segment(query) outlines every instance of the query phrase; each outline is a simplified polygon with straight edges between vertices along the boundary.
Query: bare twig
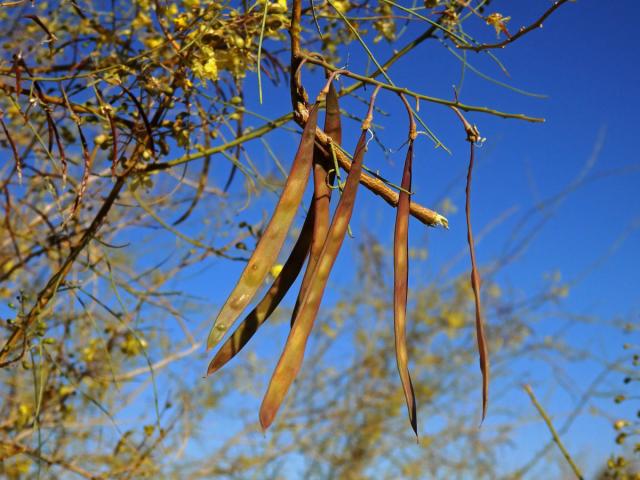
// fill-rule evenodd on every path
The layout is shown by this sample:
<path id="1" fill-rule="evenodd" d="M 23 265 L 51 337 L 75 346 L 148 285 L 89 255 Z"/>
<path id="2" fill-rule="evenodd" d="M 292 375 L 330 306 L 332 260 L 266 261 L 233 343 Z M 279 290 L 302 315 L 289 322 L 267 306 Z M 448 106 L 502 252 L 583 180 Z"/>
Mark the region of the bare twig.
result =
<path id="1" fill-rule="evenodd" d="M 11 455 L 23 454 L 52 466 L 58 466 L 68 471 L 87 479 L 94 480 L 101 480 L 105 478 L 103 475 L 92 473 L 65 460 L 46 455 L 38 450 L 30 448 L 19 443 L 0 441 L 0 447 L 7 455 Z"/>
<path id="2" fill-rule="evenodd" d="M 446 106 L 453 107 L 469 112 L 476 112 L 488 114 L 509 119 L 515 119 L 538 123 L 544 122 L 545 118 L 533 117 L 523 114 L 504 112 L 486 107 L 463 104 L 458 101 L 453 101 L 426 95 L 415 92 L 403 87 L 400 87 L 376 80 L 370 76 L 361 75 L 350 71 L 344 71 L 343 75 L 359 81 L 358 82 L 379 86 L 387 90 L 406 95 L 421 100 Z M 314 55 L 307 54 L 303 54 L 305 59 L 309 62 L 321 66 L 330 71 L 337 71 L 337 67 L 321 59 Z M 344 91 L 340 92 L 343 96 Z"/>
<path id="3" fill-rule="evenodd" d="M 530 385 L 524 385 L 524 389 L 529 396 L 533 404 L 546 424 L 552 436 L 554 441 L 558 446 L 564 457 L 572 469 L 574 473 L 579 480 L 583 480 L 584 477 L 580 470 L 573 460 L 571 456 L 564 446 L 551 420 L 546 412 L 537 399 Z"/>
<path id="4" fill-rule="evenodd" d="M 471 45 L 469 44 L 456 44 L 457 49 L 461 49 L 472 50 L 476 52 L 492 49 L 502 48 L 535 29 L 542 28 L 544 21 L 556 10 L 561 6 L 571 0 L 558 0 L 537 20 L 528 26 L 526 27 L 521 27 L 518 32 L 510 36 L 501 42 L 490 44 Z"/>

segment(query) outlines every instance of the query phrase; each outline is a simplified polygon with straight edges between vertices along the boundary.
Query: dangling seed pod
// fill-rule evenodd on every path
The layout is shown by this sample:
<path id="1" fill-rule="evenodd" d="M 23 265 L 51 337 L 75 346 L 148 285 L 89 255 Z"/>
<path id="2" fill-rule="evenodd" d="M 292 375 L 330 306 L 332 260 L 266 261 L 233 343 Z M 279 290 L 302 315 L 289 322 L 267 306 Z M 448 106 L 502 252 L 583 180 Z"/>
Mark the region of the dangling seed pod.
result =
<path id="1" fill-rule="evenodd" d="M 329 228 L 330 218 L 330 200 L 332 192 L 331 186 L 336 172 L 329 173 L 327 167 L 331 158 L 324 158 L 317 146 L 314 153 L 314 200 L 313 204 L 314 214 L 314 221 L 313 236 L 310 249 L 309 259 L 291 319 L 291 325 L 297 314 L 301 301 L 305 294 L 310 282 L 312 274 L 326 239 Z M 338 95 L 332 82 L 329 88 L 326 100 L 325 132 L 336 145 L 340 145 L 342 134 Z M 330 151 L 327 155 L 331 155 Z"/>
<path id="2" fill-rule="evenodd" d="M 413 152 L 414 142 L 416 135 L 416 130 L 412 111 L 405 98 L 401 96 L 408 112 L 410 121 L 408 149 L 405 160 L 397 209 L 394 234 L 394 327 L 396 358 L 397 366 L 400 377 L 407 406 L 410 423 L 414 432 L 418 438 L 416 404 L 415 395 L 408 367 L 408 357 L 406 341 L 406 317 L 408 290 L 408 232 L 410 197 L 409 193 L 411 189 Z"/>
<path id="3" fill-rule="evenodd" d="M 317 315 L 330 272 L 333 266 L 345 237 L 353 209 L 360 178 L 366 145 L 366 134 L 370 125 L 375 97 L 380 87 L 373 92 L 367 116 L 363 123 L 362 130 L 353 158 L 353 162 L 323 247 L 309 282 L 309 286 L 302 300 L 284 349 L 271 379 L 260 409 L 259 417 L 262 428 L 266 430 L 272 423 L 278 410 L 301 366 L 307 341 Z"/>
<path id="4" fill-rule="evenodd" d="M 311 110 L 303 132 L 300 144 L 284 188 L 272 217 L 256 247 L 238 282 L 219 313 L 211 330 L 207 342 L 207 349 L 210 349 L 218 343 L 238 317 L 251 301 L 263 283 L 269 271 L 276 261 L 301 200 L 308 181 L 311 169 L 318 110 L 318 102 Z"/>

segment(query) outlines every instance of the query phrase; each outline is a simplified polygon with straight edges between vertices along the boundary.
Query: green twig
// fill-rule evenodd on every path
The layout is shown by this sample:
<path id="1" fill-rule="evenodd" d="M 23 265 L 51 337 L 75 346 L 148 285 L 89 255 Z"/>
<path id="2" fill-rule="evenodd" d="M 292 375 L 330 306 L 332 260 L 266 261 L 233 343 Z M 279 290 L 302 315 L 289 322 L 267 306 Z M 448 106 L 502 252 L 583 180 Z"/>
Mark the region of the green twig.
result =
<path id="1" fill-rule="evenodd" d="M 264 9 L 259 40 L 257 56 L 257 76 L 259 95 L 259 101 L 262 105 L 262 92 L 261 69 L 261 63 L 262 47 L 264 36 L 266 21 L 268 13 L 268 7 L 269 3 L 264 1 Z"/>
<path id="2" fill-rule="evenodd" d="M 459 102 L 421 94 L 402 87 L 397 86 L 382 82 L 373 78 L 348 71 L 343 71 L 342 75 L 358 80 L 360 82 L 382 87 L 387 90 L 403 94 L 418 99 L 434 103 L 451 107 L 456 107 L 461 110 L 469 112 L 476 112 L 488 114 L 503 118 L 516 119 L 537 123 L 543 123 L 546 119 L 537 117 L 533 117 L 522 114 L 504 112 L 485 107 L 463 104 Z M 304 54 L 307 62 L 319 65 L 332 71 L 338 70 L 338 67 L 328 63 L 313 56 Z"/>
<path id="3" fill-rule="evenodd" d="M 584 477 L 580 470 L 573 460 L 571 456 L 564 446 L 548 415 L 536 398 L 530 385 L 524 385 L 524 389 L 529 396 L 533 404 L 546 424 L 555 442 L 578 479 L 583 480 Z"/>

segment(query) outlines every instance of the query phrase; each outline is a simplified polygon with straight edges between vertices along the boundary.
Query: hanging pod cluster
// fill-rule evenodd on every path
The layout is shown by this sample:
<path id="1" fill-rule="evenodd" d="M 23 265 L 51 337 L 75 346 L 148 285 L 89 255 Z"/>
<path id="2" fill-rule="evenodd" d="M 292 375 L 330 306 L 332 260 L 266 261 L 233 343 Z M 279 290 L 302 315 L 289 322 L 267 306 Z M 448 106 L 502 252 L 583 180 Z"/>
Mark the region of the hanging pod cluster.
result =
<path id="1" fill-rule="evenodd" d="M 372 119 L 374 102 L 380 87 L 373 92 L 345 184 L 332 219 L 330 217 L 330 203 L 335 172 L 329 169 L 334 147 L 341 145 L 342 133 L 338 95 L 333 84 L 334 72 L 327 81 L 310 110 L 290 172 L 272 217 L 239 279 L 218 315 L 208 337 L 207 350 L 216 346 L 254 298 L 276 261 L 300 204 L 312 171 L 314 191 L 310 207 L 298 238 L 282 269 L 262 298 L 217 351 L 208 368 L 207 375 L 212 374 L 224 366 L 241 350 L 276 309 L 299 275 L 307 258 L 306 267 L 291 319 L 291 328 L 285 345 L 270 381 L 259 412 L 260 424 L 264 430 L 271 425 L 302 364 L 307 343 L 317 315 L 329 276 L 348 230 L 362 173 L 364 156 L 367 149 L 367 135 Z M 393 299 L 396 360 L 412 429 L 418 435 L 415 395 L 408 367 L 408 351 L 406 343 L 406 327 L 408 284 L 408 232 L 413 154 L 416 131 L 413 112 L 406 99 L 401 96 L 409 115 L 409 140 L 397 205 L 394 235 L 394 290 Z M 315 142 L 319 105 L 326 99 L 324 131 L 329 139 L 328 150 Z M 483 392 L 483 408 L 486 404 L 486 374 Z M 481 349 L 481 357 L 486 360 L 486 350 Z"/>
<path id="2" fill-rule="evenodd" d="M 281 271 L 263 297 L 219 349 L 209 365 L 208 374 L 215 372 L 227 363 L 243 348 L 276 308 L 298 276 L 307 258 L 307 264 L 292 317 L 290 333 L 265 395 L 260 411 L 260 421 L 263 428 L 268 428 L 301 366 L 307 341 L 313 326 L 330 273 L 346 235 L 360 181 L 366 145 L 366 134 L 372 118 L 373 105 L 378 89 L 374 92 L 353 158 L 353 162 L 332 220 L 330 222 L 330 202 L 334 172 L 327 169 L 332 153 L 314 144 L 319 104 L 326 98 L 325 132 L 331 140 L 329 147 L 340 145 L 342 133 L 338 96 L 334 86 L 332 73 L 310 111 L 298 149 L 286 183 L 272 217 L 231 294 L 218 315 L 207 341 L 208 350 L 217 344 L 253 299 L 276 260 L 298 209 L 312 170 L 314 178 L 314 192 L 310 208 L 298 238 Z"/>
<path id="3" fill-rule="evenodd" d="M 231 295 L 220 312 L 208 339 L 208 349 L 216 345 L 253 297 L 276 260 L 306 187 L 312 166 L 314 175 L 314 193 L 310 208 L 297 241 L 283 267 L 265 295 L 223 345 L 209 365 L 208 374 L 214 373 L 238 353 L 274 311 L 297 278 L 307 257 L 309 257 L 295 311 L 310 281 L 312 273 L 327 235 L 333 176 L 327 169 L 330 154 L 314 145 L 319 103 L 326 98 L 325 132 L 336 144 L 340 146 L 342 134 L 338 95 L 333 83 L 334 73 L 329 78 L 311 110 L 288 178 L 273 216 Z"/>

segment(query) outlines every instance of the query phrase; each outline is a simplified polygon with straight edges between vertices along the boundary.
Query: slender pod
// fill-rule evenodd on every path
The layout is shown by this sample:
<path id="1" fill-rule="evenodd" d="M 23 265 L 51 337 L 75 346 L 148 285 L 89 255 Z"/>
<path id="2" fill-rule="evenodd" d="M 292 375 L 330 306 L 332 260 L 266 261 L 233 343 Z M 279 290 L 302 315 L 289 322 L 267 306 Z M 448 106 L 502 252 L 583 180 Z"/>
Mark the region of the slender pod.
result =
<path id="1" fill-rule="evenodd" d="M 413 150 L 416 133 L 415 124 L 412 111 L 403 95 L 402 97 L 410 117 L 409 143 L 403 173 L 397 208 L 394 235 L 394 327 L 396 358 L 396 362 L 402 385 L 411 426 L 418 439 L 416 404 L 415 395 L 408 366 L 408 355 L 406 341 L 406 317 L 408 290 L 408 233 L 410 198 L 409 192 L 411 191 Z"/>
<path id="2" fill-rule="evenodd" d="M 475 125 L 471 125 L 460 111 L 455 107 L 451 107 L 462 123 L 467 135 L 467 140 L 470 145 L 470 155 L 467 175 L 465 192 L 466 198 L 465 207 L 467 230 L 467 239 L 470 253 L 471 269 L 470 281 L 473 292 L 475 305 L 475 319 L 476 335 L 479 354 L 479 360 L 482 377 L 482 421 L 486 416 L 490 373 L 489 372 L 489 356 L 484 325 L 480 295 L 480 291 L 481 281 L 476 259 L 475 250 L 475 245 L 471 222 L 471 186 L 475 155 L 475 144 L 480 143 L 484 141 Z"/>
<path id="3" fill-rule="evenodd" d="M 368 114 L 363 124 L 361 134 L 354 155 L 354 160 L 321 253 L 302 301 L 283 351 L 271 379 L 260 409 L 259 417 L 262 428 L 266 429 L 271 425 L 280 406 L 299 370 L 303 360 L 306 344 L 318 312 L 322 297 L 329 275 L 345 237 L 353 209 L 360 178 L 366 145 L 366 134 L 370 125 L 375 97 L 379 89 L 377 87 L 372 96 Z"/>
<path id="4" fill-rule="evenodd" d="M 207 342 L 207 351 L 216 345 L 247 306 L 263 283 L 268 272 L 275 262 L 280 251 L 300 203 L 310 175 L 314 145 L 315 131 L 317 120 L 318 102 L 311 110 L 303 132 L 299 147 L 282 193 L 272 217 L 257 245 L 238 282 L 219 313 L 211 330 Z"/>
<path id="5" fill-rule="evenodd" d="M 299 236 L 281 271 L 263 298 L 236 329 L 219 350 L 208 366 L 207 376 L 218 370 L 233 358 L 249 341 L 258 329 L 270 316 L 277 307 L 299 275 L 310 248 L 314 223 L 314 209 L 312 205 L 306 218 Z"/>
<path id="6" fill-rule="evenodd" d="M 466 199 L 465 208 L 467 228 L 467 237 L 469 248 L 472 268 L 471 275 L 471 284 L 474 296 L 475 308 L 475 320 L 476 334 L 480 360 L 480 367 L 482 375 L 482 421 L 486 416 L 487 407 L 488 401 L 489 373 L 489 366 L 488 349 L 484 326 L 480 296 L 480 286 L 481 282 L 476 260 L 475 251 L 475 247 L 471 223 L 470 200 L 472 174 L 474 163 L 475 142 L 470 142 L 470 157 L 467 177 L 466 190 Z"/>
<path id="7" fill-rule="evenodd" d="M 313 235 L 310 248 L 309 259 L 303 278 L 291 319 L 291 325 L 297 314 L 301 301 L 305 294 L 310 282 L 312 274 L 325 242 L 329 228 L 330 220 L 330 202 L 332 191 L 331 187 L 335 174 L 334 172 L 330 173 L 327 169 L 330 160 L 316 146 L 314 153 L 314 163 L 313 167 L 314 179 L 314 199 L 313 203 L 314 219 Z M 326 113 L 324 127 L 325 132 L 331 138 L 333 142 L 340 146 L 342 135 L 341 121 L 337 91 L 331 82 L 326 100 Z"/>

